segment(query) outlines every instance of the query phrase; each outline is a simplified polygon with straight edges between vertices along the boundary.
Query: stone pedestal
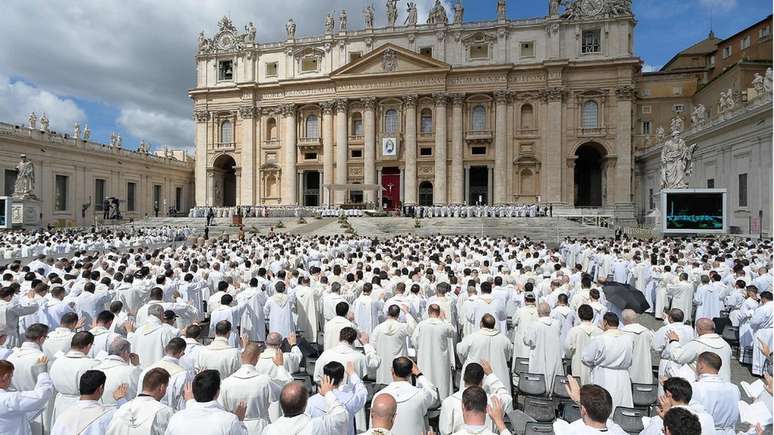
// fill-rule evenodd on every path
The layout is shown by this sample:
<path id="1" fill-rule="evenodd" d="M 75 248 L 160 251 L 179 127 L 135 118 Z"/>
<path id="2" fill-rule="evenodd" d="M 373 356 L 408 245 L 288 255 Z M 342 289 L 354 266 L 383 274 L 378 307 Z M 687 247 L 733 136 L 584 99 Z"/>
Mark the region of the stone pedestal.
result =
<path id="1" fill-rule="evenodd" d="M 34 198 L 18 199 L 14 198 L 13 200 L 11 212 L 11 222 L 14 227 L 36 227 L 41 225 L 41 201 Z"/>

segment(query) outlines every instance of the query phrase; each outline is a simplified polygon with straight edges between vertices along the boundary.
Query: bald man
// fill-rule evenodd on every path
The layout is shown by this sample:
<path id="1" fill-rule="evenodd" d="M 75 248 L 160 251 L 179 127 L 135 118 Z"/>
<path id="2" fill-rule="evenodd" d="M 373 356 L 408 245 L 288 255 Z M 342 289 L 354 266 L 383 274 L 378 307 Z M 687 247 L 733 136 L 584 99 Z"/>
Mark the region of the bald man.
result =
<path id="1" fill-rule="evenodd" d="M 680 337 L 676 332 L 672 331 L 667 332 L 667 338 L 669 342 L 666 350 L 667 358 L 679 366 L 687 364 L 696 372 L 696 361 L 699 355 L 704 352 L 712 352 L 719 356 L 722 362 L 719 373 L 720 378 L 726 382 L 731 382 L 730 369 L 732 352 L 729 344 L 719 335 L 715 333 L 713 320 L 708 319 L 699 319 L 696 323 L 696 331 L 698 336 L 692 340 L 684 344 L 680 343 Z"/>
<path id="2" fill-rule="evenodd" d="M 457 352 L 460 358 L 465 363 L 462 370 L 463 374 L 467 365 L 473 362 L 478 362 L 484 360 L 489 361 L 497 377 L 506 387 L 510 392 L 511 384 L 510 370 L 508 364 L 512 353 L 513 345 L 510 339 L 500 332 L 496 325 L 496 319 L 492 316 L 486 313 L 481 320 L 480 329 L 464 337 L 462 341 L 457 345 Z"/>
<path id="3" fill-rule="evenodd" d="M 391 430 L 393 426 L 397 410 L 397 403 L 394 397 L 389 394 L 383 394 L 374 398 L 372 402 L 370 415 L 371 419 L 371 428 L 363 434 L 370 435 L 391 435 Z"/>
<path id="4" fill-rule="evenodd" d="M 264 429 L 261 435 L 283 435 L 298 434 L 337 435 L 346 433 L 348 417 L 346 410 L 337 399 L 333 391 L 334 387 L 330 378 L 324 375 L 319 390 L 320 394 L 325 397 L 328 407 L 326 414 L 319 417 L 311 417 L 305 414 L 308 397 L 308 391 L 302 382 L 291 382 L 283 387 L 280 397 L 280 404 L 283 415 Z"/>
<path id="5" fill-rule="evenodd" d="M 441 310 L 438 304 L 430 304 L 427 310 L 428 318 L 418 323 L 412 335 L 412 341 L 417 352 L 417 364 L 421 367 L 426 367 L 425 373 L 431 383 L 438 388 L 439 400 L 443 400 L 453 393 L 452 375 L 450 361 L 450 352 L 453 356 L 453 349 L 449 345 L 449 338 L 454 336 L 454 329 L 450 323 L 444 321 L 441 317 Z"/>
<path id="6" fill-rule="evenodd" d="M 261 352 L 259 346 L 254 343 L 248 343 L 241 355 L 241 367 L 229 377 L 223 380 L 218 400 L 228 412 L 235 412 L 240 402 L 247 404 L 244 422 L 249 434 L 259 434 L 269 420 L 269 405 L 278 400 L 283 386 L 293 381 L 292 376 L 284 369 L 280 354 L 276 354 L 274 361 L 276 369 L 274 378 L 258 372 L 255 365 L 258 361 Z"/>
<path id="7" fill-rule="evenodd" d="M 548 303 L 539 303 L 538 308 L 538 318 L 525 333 L 523 340 L 525 345 L 529 347 L 529 373 L 539 373 L 545 376 L 546 391 L 551 391 L 555 376 L 563 374 L 561 343 L 560 337 L 561 331 L 561 325 L 559 321 L 550 317 L 551 309 Z"/>

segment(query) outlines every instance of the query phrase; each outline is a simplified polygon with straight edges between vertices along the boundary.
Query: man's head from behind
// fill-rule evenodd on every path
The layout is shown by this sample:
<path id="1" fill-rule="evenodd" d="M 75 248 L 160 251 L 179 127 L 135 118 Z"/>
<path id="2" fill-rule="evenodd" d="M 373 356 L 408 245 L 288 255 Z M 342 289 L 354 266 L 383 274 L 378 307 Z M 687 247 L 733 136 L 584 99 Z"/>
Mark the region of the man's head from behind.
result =
<path id="1" fill-rule="evenodd" d="M 663 387 L 666 399 L 671 401 L 673 405 L 687 405 L 690 401 L 692 397 L 692 388 L 690 383 L 684 379 L 679 377 L 673 377 L 663 381 Z"/>
<path id="2" fill-rule="evenodd" d="M 462 396 L 462 402 L 463 420 L 466 425 L 481 425 L 485 422 L 487 406 L 487 393 L 479 386 L 472 386 L 465 389 Z"/>
<path id="3" fill-rule="evenodd" d="M 195 400 L 200 403 L 204 403 L 213 401 L 218 397 L 221 381 L 219 372 L 216 370 L 204 370 L 196 375 L 192 384 L 192 389 Z"/>
<path id="4" fill-rule="evenodd" d="M 104 390 L 106 380 L 106 376 L 101 370 L 88 370 L 83 373 L 79 381 L 79 392 L 82 398 L 88 398 L 94 400 L 96 400 L 101 397 Z"/>
<path id="5" fill-rule="evenodd" d="M 613 408 L 612 403 L 612 399 L 608 391 L 598 385 L 588 384 L 581 387 L 580 394 L 581 415 L 584 421 L 588 420 L 595 423 L 605 423 L 611 415 Z"/>
<path id="6" fill-rule="evenodd" d="M 147 372 L 142 380 L 142 392 L 153 397 L 155 400 L 159 401 L 166 395 L 166 391 L 170 380 L 170 375 L 164 368 L 152 368 Z"/>
<path id="7" fill-rule="evenodd" d="M 331 381 L 334 386 L 339 386 L 341 382 L 344 378 L 345 370 L 344 366 L 339 362 L 333 361 L 326 364 L 323 368 L 323 374 L 329 377 Z"/>
<path id="8" fill-rule="evenodd" d="M 291 382 L 283 387 L 280 397 L 280 405 L 285 417 L 291 418 L 302 414 L 305 410 L 308 397 L 308 392 L 303 383 L 297 382 Z"/>
<path id="9" fill-rule="evenodd" d="M 404 380 L 408 378 L 411 374 L 413 366 L 413 362 L 409 358 L 405 357 L 398 357 L 393 360 L 392 365 L 392 372 L 394 380 Z"/>
<path id="10" fill-rule="evenodd" d="M 472 362 L 466 366 L 463 375 L 463 382 L 466 387 L 477 386 L 481 386 L 485 377 L 485 373 L 482 366 L 478 363 Z"/>
<path id="11" fill-rule="evenodd" d="M 397 409 L 397 403 L 392 395 L 386 393 L 378 395 L 374 398 L 371 407 L 371 411 L 372 427 L 385 429 L 389 430 L 392 429 Z"/>
<path id="12" fill-rule="evenodd" d="M 717 374 L 722 366 L 722 361 L 720 357 L 716 354 L 712 352 L 707 351 L 700 354 L 697 359 L 696 366 L 696 370 L 698 375 L 709 374 Z"/>
<path id="13" fill-rule="evenodd" d="M 667 435 L 700 435 L 702 432 L 702 428 L 699 419 L 695 414 L 684 408 L 671 408 L 664 416 L 663 420 L 664 432 Z"/>

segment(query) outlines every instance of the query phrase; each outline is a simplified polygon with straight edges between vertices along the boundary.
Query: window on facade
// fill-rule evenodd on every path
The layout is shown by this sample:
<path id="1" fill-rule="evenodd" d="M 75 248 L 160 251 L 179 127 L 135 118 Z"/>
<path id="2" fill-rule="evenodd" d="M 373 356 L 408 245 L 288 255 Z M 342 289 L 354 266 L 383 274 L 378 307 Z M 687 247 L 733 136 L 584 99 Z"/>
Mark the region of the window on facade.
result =
<path id="1" fill-rule="evenodd" d="M 136 183 L 130 181 L 127 185 L 127 211 L 136 211 Z"/>
<path id="2" fill-rule="evenodd" d="M 362 150 L 360 149 L 356 149 L 351 151 L 351 157 L 354 158 L 362 158 Z"/>
<path id="3" fill-rule="evenodd" d="M 488 59 L 489 55 L 489 48 L 488 44 L 474 44 L 469 47 L 470 53 L 470 59 Z"/>
<path id="4" fill-rule="evenodd" d="M 384 128 L 385 134 L 389 135 L 393 135 L 397 133 L 399 129 L 399 122 L 397 110 L 393 109 L 389 109 L 385 112 L 384 121 Z"/>
<path id="5" fill-rule="evenodd" d="M 233 80 L 233 60 L 223 60 L 218 62 L 218 80 L 224 81 Z"/>
<path id="6" fill-rule="evenodd" d="M 320 138 L 319 131 L 319 119 L 316 115 L 312 114 L 306 117 L 306 138 Z"/>
<path id="7" fill-rule="evenodd" d="M 266 131 L 266 140 L 276 140 L 277 138 L 277 124 L 275 118 L 270 118 L 267 120 Z"/>
<path id="8" fill-rule="evenodd" d="M 361 58 L 362 56 L 361 52 L 351 52 L 349 55 L 349 62 L 352 62 L 357 60 Z"/>
<path id="9" fill-rule="evenodd" d="M 643 105 L 641 110 L 643 114 L 648 114 L 652 113 L 652 106 L 648 105 Z"/>
<path id="10" fill-rule="evenodd" d="M 153 185 L 153 205 L 154 209 L 156 208 L 160 208 L 161 206 L 161 186 L 159 185 Z"/>
<path id="11" fill-rule="evenodd" d="M 674 104 L 673 107 L 673 112 L 678 113 L 683 113 L 685 109 L 684 105 L 682 104 Z"/>
<path id="12" fill-rule="evenodd" d="M 482 105 L 476 105 L 472 110 L 472 131 L 482 131 L 486 130 L 487 125 L 486 118 L 486 108 Z"/>
<path id="13" fill-rule="evenodd" d="M 765 27 L 760 28 L 758 34 L 759 39 L 761 39 L 769 37 L 770 33 L 770 28 L 769 26 L 765 26 Z"/>
<path id="14" fill-rule="evenodd" d="M 483 147 L 472 147 L 471 150 L 471 154 L 474 155 L 486 155 L 487 151 L 487 148 L 482 146 Z"/>
<path id="15" fill-rule="evenodd" d="M 352 114 L 352 135 L 357 136 L 363 136 L 363 124 L 362 115 L 359 111 Z"/>
<path id="16" fill-rule="evenodd" d="M 520 57 L 525 58 L 530 58 L 535 56 L 534 49 L 534 42 L 532 41 L 529 41 L 525 42 L 521 42 L 520 45 Z"/>
<path id="17" fill-rule="evenodd" d="M 650 89 L 642 89 L 641 94 L 644 97 L 648 97 L 652 94 L 651 93 Z"/>
<path id="18" fill-rule="evenodd" d="M 14 192 L 18 172 L 16 170 L 6 169 L 4 172 L 4 196 L 12 196 Z"/>
<path id="19" fill-rule="evenodd" d="M 422 147 L 424 148 L 420 148 L 420 156 L 432 156 L 432 148 L 426 147 Z"/>
<path id="20" fill-rule="evenodd" d="M 713 179 L 708 179 L 706 185 L 707 183 L 707 188 L 714 188 L 715 186 L 715 180 Z"/>
<path id="21" fill-rule="evenodd" d="M 730 57 L 732 53 L 732 48 L 730 45 L 723 48 L 723 57 L 724 59 Z"/>
<path id="22" fill-rule="evenodd" d="M 598 128 L 598 104 L 594 101 L 588 101 L 583 104 L 582 109 L 582 127 L 585 129 L 593 129 Z"/>
<path id="23" fill-rule="evenodd" d="M 748 199 L 747 178 L 747 174 L 738 174 L 738 203 L 739 207 L 748 207 Z"/>
<path id="24" fill-rule="evenodd" d="M 432 47 L 422 47 L 421 49 L 420 47 L 419 53 L 420 55 L 432 58 L 433 54 L 433 50 Z"/>
<path id="25" fill-rule="evenodd" d="M 642 124 L 642 134 L 645 135 L 650 135 L 651 133 L 651 121 L 643 121 Z"/>
<path id="26" fill-rule="evenodd" d="M 55 211 L 67 211 L 68 193 L 68 176 L 62 175 L 55 175 Z"/>
<path id="27" fill-rule="evenodd" d="M 228 144 L 233 143 L 233 125 L 230 121 L 226 120 L 221 123 L 220 131 L 221 135 L 221 143 Z"/>
<path id="28" fill-rule="evenodd" d="M 276 77 L 278 74 L 278 63 L 276 62 L 266 63 L 266 76 L 269 77 Z"/>
<path id="29" fill-rule="evenodd" d="M 681 87 L 673 87 L 673 96 L 681 96 L 683 92 L 683 88 Z"/>
<path id="30" fill-rule="evenodd" d="M 182 188 L 178 187 L 177 186 L 175 193 L 175 210 L 178 211 L 182 210 Z"/>
<path id="31" fill-rule="evenodd" d="M 741 41 L 741 47 L 743 50 L 750 47 L 751 45 L 751 37 L 750 35 L 746 35 Z"/>
<path id="32" fill-rule="evenodd" d="M 433 130 L 433 120 L 432 111 L 428 108 L 426 108 L 421 111 L 420 118 L 420 134 L 432 134 Z"/>
<path id="33" fill-rule="evenodd" d="M 709 64 L 710 66 L 714 66 L 716 61 L 715 57 L 716 56 L 713 55 L 709 56 Z"/>
<path id="34" fill-rule="evenodd" d="M 527 130 L 535 128 L 534 117 L 534 111 L 532 105 L 526 104 L 521 107 L 521 122 L 520 124 L 522 129 Z"/>
<path id="35" fill-rule="evenodd" d="M 593 30 L 586 30 L 582 32 L 582 44 L 581 51 L 583 54 L 592 53 L 599 53 L 601 50 L 601 37 L 600 39 L 601 32 L 598 28 Z"/>
<path id="36" fill-rule="evenodd" d="M 301 64 L 301 72 L 314 72 L 318 70 L 318 58 L 313 56 L 307 56 L 302 59 Z"/>
<path id="37" fill-rule="evenodd" d="M 317 153 L 313 153 L 305 153 L 304 155 L 304 159 L 307 160 L 317 160 Z"/>
<path id="38" fill-rule="evenodd" d="M 106 197 L 105 192 L 105 179 L 95 179 L 94 202 L 95 206 L 95 210 L 102 211 L 104 210 L 103 203 Z"/>

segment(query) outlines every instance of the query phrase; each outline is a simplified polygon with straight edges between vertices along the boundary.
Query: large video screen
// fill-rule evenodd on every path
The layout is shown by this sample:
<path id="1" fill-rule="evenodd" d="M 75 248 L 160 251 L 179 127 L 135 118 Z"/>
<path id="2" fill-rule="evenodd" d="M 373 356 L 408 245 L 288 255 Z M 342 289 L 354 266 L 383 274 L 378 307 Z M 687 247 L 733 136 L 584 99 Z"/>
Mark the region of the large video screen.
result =
<path id="1" fill-rule="evenodd" d="M 8 197 L 0 197 L 0 228 L 5 228 L 9 227 L 10 213 L 8 213 Z"/>
<path id="2" fill-rule="evenodd" d="M 724 232 L 725 228 L 724 215 L 724 200 L 725 192 L 720 191 L 710 192 L 671 192 L 667 191 L 665 201 L 665 232 Z"/>

